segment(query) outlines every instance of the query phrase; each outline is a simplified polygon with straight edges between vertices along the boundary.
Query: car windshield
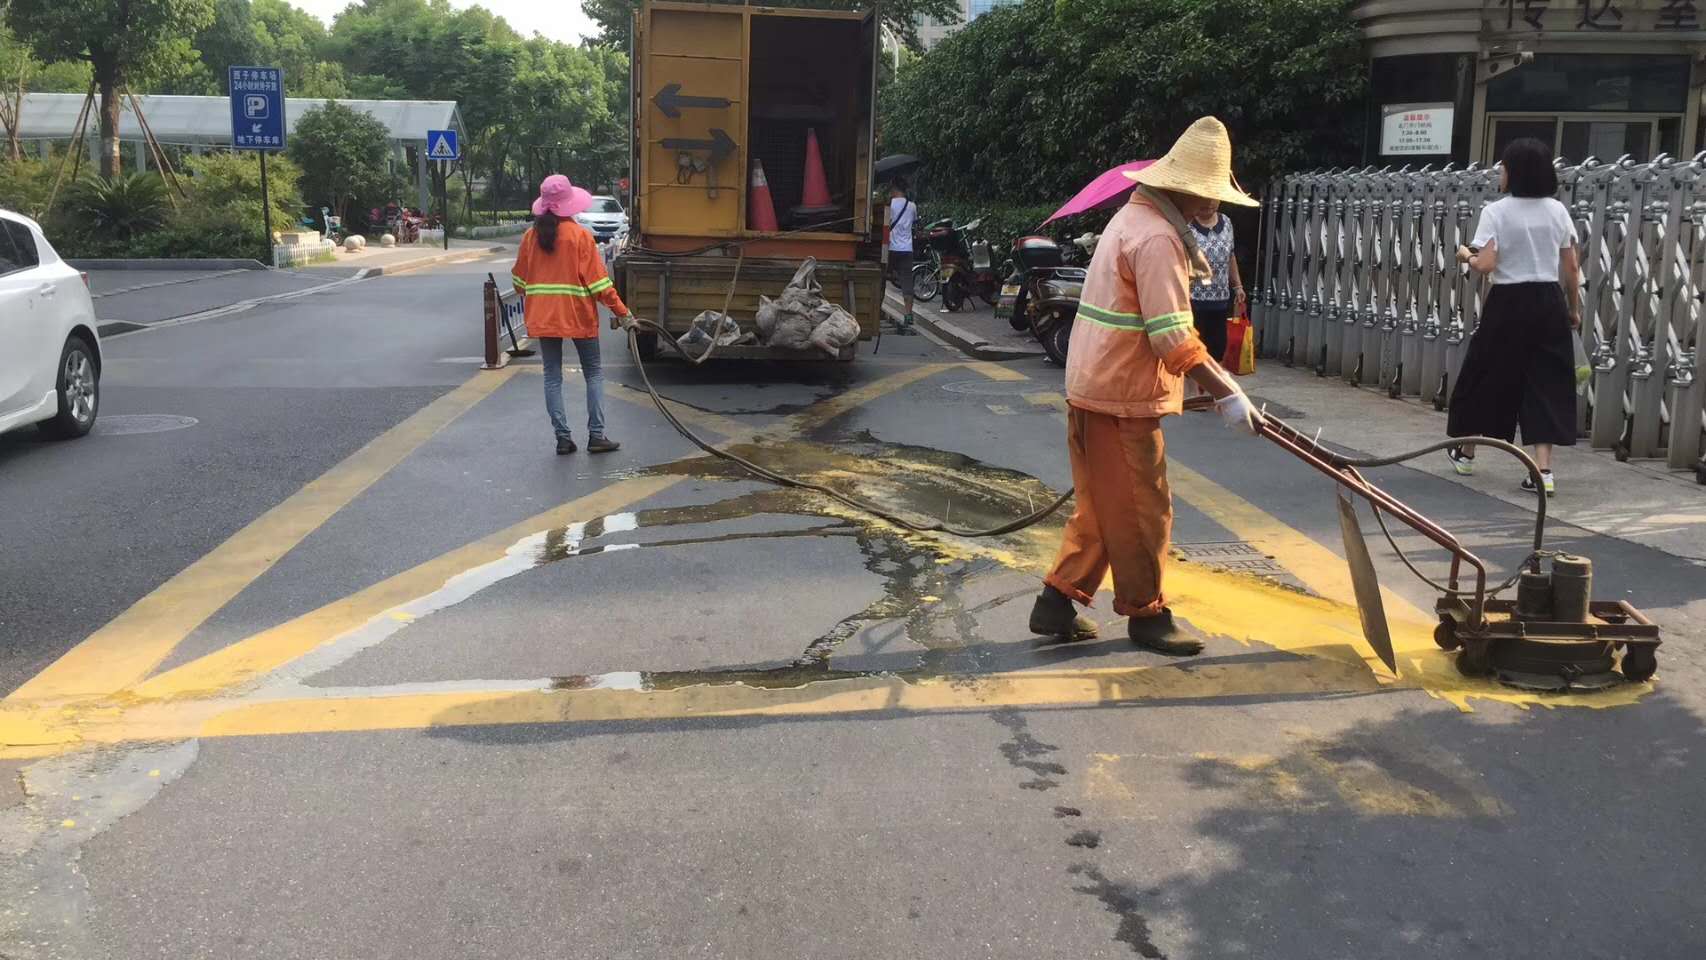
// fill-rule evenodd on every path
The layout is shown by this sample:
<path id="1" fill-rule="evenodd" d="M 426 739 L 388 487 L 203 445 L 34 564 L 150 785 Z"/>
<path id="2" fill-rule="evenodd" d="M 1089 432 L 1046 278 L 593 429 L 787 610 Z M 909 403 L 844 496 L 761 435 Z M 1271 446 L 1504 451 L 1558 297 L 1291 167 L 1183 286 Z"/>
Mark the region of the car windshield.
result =
<path id="1" fill-rule="evenodd" d="M 613 213 L 621 213 L 622 209 L 619 203 L 613 198 L 595 198 L 587 212 L 608 214 Z"/>

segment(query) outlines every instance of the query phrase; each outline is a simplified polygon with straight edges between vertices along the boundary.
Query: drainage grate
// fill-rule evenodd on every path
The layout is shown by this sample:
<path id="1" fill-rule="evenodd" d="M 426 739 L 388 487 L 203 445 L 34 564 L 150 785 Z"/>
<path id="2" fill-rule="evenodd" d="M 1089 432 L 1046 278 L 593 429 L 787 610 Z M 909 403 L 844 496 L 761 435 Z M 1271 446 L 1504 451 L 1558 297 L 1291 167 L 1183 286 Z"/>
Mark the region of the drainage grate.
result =
<path id="1" fill-rule="evenodd" d="M 1246 541 L 1213 541 L 1190 543 L 1173 543 L 1173 554 L 1176 560 L 1200 564 L 1213 569 L 1252 575 L 1301 590 L 1306 589 L 1300 581 L 1261 549 Z"/>

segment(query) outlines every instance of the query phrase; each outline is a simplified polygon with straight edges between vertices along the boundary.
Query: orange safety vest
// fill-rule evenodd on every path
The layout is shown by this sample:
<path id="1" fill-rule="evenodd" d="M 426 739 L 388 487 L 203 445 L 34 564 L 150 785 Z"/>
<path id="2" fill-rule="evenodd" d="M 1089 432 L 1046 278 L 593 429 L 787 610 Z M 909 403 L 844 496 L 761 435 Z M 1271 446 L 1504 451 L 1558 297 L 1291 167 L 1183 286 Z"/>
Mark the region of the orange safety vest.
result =
<path id="1" fill-rule="evenodd" d="M 512 272 L 512 283 L 524 299 L 523 307 L 528 333 L 534 337 L 585 339 L 599 336 L 598 303 L 602 303 L 618 316 L 626 316 L 629 311 L 613 287 L 590 231 L 568 219 L 559 224 L 554 249 L 548 252 L 539 245 L 534 228 L 525 233 Z"/>

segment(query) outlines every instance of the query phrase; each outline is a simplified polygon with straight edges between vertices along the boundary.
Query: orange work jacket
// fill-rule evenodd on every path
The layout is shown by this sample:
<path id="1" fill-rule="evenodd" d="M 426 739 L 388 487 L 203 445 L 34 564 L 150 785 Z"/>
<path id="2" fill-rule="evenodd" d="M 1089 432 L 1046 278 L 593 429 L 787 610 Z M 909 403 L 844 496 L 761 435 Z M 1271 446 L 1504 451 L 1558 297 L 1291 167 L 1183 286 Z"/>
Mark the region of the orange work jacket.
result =
<path id="1" fill-rule="evenodd" d="M 534 337 L 586 339 L 600 335 L 597 303 L 601 302 L 619 317 L 629 313 L 613 286 L 590 232 L 569 219 L 559 223 L 554 249 L 548 252 L 538 242 L 535 229 L 529 229 L 523 237 L 511 275 L 515 289 L 524 296 L 523 306 L 528 334 Z"/>
<path id="2" fill-rule="evenodd" d="M 1116 213 L 1096 245 L 1073 328 L 1066 367 L 1067 402 L 1080 409 L 1126 418 L 1157 418 L 1182 411 L 1182 374 L 1210 358 L 1194 328 L 1189 296 L 1190 275 L 1185 247 L 1162 213 L 1140 193 L 1134 193 L 1132 200 Z"/>

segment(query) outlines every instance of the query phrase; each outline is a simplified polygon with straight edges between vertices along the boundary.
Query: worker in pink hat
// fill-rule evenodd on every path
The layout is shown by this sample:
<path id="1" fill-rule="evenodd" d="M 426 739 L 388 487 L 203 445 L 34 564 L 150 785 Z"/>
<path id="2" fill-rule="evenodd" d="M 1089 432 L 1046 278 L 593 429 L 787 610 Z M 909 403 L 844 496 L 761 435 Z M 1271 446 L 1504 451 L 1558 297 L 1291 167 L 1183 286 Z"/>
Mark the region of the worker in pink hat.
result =
<path id="1" fill-rule="evenodd" d="M 562 393 L 562 340 L 573 340 L 586 386 L 588 453 L 604 453 L 618 450 L 620 445 L 606 435 L 602 407 L 603 388 L 597 303 L 604 303 L 620 321 L 630 314 L 610 280 L 592 234 L 571 218 L 589 208 L 593 197 L 560 174 L 546 177 L 532 206 L 535 225 L 524 234 L 511 279 L 521 295 L 528 334 L 539 341 L 543 363 L 546 407 L 556 435 L 556 453 L 563 456 L 578 450 L 566 417 Z"/>

